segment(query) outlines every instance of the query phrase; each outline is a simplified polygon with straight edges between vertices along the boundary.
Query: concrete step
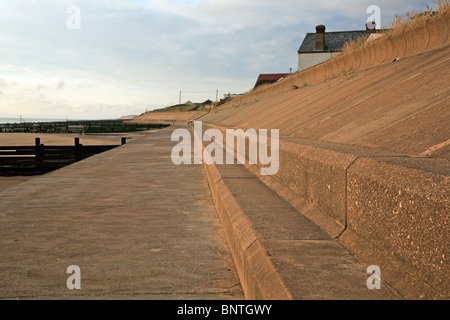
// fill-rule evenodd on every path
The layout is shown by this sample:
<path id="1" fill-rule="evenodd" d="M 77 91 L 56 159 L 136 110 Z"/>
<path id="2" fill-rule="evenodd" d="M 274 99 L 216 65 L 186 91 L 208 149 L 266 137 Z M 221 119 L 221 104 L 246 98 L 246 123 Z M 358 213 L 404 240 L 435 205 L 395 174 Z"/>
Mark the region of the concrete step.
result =
<path id="1" fill-rule="evenodd" d="M 367 273 L 368 266 L 361 262 L 334 239 L 280 197 L 242 165 L 235 165 L 205 165 L 208 179 L 223 228 L 236 265 L 243 289 L 247 299 L 279 299 L 283 300 L 340 299 L 403 299 L 401 295 L 381 278 L 381 289 L 369 289 L 366 282 L 371 275 Z"/>

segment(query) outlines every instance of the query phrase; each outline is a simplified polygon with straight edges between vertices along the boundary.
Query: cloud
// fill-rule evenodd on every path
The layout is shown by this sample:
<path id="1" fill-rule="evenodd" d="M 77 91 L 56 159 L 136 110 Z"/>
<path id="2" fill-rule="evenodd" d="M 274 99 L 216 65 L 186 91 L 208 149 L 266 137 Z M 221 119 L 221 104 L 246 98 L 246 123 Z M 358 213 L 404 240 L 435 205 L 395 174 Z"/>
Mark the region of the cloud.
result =
<path id="1" fill-rule="evenodd" d="M 65 82 L 61 80 L 53 80 L 44 82 L 38 83 L 36 83 L 35 86 L 37 90 L 45 90 L 54 91 L 63 90 L 65 86 Z"/>

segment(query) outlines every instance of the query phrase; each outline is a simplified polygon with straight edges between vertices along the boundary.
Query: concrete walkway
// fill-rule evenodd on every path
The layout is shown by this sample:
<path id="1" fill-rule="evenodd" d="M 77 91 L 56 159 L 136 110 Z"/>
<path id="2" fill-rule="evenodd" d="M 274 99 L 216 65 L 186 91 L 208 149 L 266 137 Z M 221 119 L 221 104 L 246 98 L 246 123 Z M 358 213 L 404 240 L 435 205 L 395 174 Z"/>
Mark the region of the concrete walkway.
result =
<path id="1" fill-rule="evenodd" d="M 132 141 L 128 144 L 40 177 L 35 178 L 0 192 L 0 299 L 226 299 L 242 299 L 243 295 L 235 267 L 216 213 L 204 171 L 202 166 L 173 166 L 170 156 L 172 148 L 176 143 L 169 141 L 173 127 Z M 68 277 L 67 268 L 72 265 L 79 266 L 81 271 L 81 290 L 68 290 L 66 283 Z"/>

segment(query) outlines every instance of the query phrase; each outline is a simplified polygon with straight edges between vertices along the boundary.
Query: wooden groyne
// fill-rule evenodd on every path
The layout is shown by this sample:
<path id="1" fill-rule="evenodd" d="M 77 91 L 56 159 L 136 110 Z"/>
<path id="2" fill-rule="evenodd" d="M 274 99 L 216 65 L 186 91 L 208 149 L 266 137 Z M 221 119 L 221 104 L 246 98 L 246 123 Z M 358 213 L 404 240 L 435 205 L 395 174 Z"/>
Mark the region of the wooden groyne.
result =
<path id="1" fill-rule="evenodd" d="M 71 121 L 49 122 L 32 122 L 10 123 L 6 123 L 0 124 L 0 132 L 10 132 L 33 133 L 74 133 L 78 134 L 93 133 L 117 133 L 141 131 L 156 129 L 160 129 L 169 126 L 170 124 L 151 123 L 131 124 L 125 122 L 121 120 L 83 120 L 81 121 Z"/>
<path id="2" fill-rule="evenodd" d="M 40 138 L 35 138 L 35 146 L 0 146 L 0 176 L 29 175 L 38 175 L 47 173 L 102 152 L 110 150 L 120 145 L 99 145 L 85 146 L 80 143 L 79 138 L 74 138 L 74 146 L 46 146 L 40 142 Z M 122 138 L 121 143 L 122 145 L 126 143 L 126 138 Z"/>

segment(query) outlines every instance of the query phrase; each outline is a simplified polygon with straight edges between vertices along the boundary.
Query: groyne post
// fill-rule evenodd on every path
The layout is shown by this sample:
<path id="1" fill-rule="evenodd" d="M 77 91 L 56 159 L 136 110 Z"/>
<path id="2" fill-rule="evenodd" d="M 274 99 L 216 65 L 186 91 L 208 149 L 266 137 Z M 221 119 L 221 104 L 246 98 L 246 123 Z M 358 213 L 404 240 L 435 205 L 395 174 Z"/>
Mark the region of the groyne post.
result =
<path id="1" fill-rule="evenodd" d="M 36 165 L 36 170 L 38 171 L 42 168 L 44 160 L 43 158 L 44 154 L 44 145 L 40 143 L 40 138 L 35 138 L 35 147 Z"/>
<path id="2" fill-rule="evenodd" d="M 83 146 L 80 142 L 79 138 L 75 138 L 75 161 L 79 161 L 83 159 Z"/>

